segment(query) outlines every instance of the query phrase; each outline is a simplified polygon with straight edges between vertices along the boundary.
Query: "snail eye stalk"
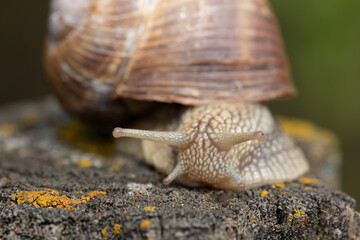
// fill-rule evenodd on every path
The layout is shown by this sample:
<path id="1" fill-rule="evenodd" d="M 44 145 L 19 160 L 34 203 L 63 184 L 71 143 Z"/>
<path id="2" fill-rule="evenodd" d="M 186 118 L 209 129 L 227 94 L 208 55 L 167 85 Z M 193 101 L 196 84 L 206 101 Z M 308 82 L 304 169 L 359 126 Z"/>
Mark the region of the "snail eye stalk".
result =
<path id="1" fill-rule="evenodd" d="M 170 184 L 174 179 L 185 172 L 185 171 L 184 167 L 180 164 L 178 164 L 170 174 L 164 179 L 163 178 L 163 183 L 166 185 Z"/>
<path id="2" fill-rule="evenodd" d="M 232 147 L 236 145 L 244 142 L 253 140 L 264 141 L 265 139 L 265 134 L 261 131 L 257 131 L 253 132 L 235 133 L 225 133 L 227 132 L 218 133 L 213 139 L 215 146 L 219 148 L 224 150 L 228 150 Z"/>
<path id="3" fill-rule="evenodd" d="M 186 147 L 190 144 L 187 135 L 183 133 L 179 132 L 175 132 L 155 131 L 142 130 L 132 129 L 126 129 L 117 127 L 113 131 L 113 136 L 116 138 L 123 137 L 127 137 L 134 138 L 156 142 L 165 144 L 181 148 L 185 148 Z"/>

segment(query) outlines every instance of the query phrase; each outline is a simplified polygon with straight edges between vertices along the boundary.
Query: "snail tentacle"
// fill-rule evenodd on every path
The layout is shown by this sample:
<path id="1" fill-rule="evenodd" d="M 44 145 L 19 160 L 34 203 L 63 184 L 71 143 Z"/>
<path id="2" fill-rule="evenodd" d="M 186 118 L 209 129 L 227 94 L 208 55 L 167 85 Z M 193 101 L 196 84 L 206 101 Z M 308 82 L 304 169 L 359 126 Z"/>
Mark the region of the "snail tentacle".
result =
<path id="1" fill-rule="evenodd" d="M 157 142 L 181 148 L 184 148 L 188 146 L 190 142 L 189 141 L 189 137 L 185 134 L 181 132 L 176 132 L 154 131 L 143 130 L 133 129 L 126 129 L 118 127 L 113 130 L 113 135 L 115 138 L 124 137 L 128 137 Z"/>
<path id="2" fill-rule="evenodd" d="M 236 145 L 244 142 L 253 140 L 264 141 L 265 139 L 265 134 L 261 131 L 254 131 L 256 132 L 251 132 L 233 133 L 223 132 L 216 134 L 216 135 L 213 139 L 215 145 L 219 148 L 224 150 L 228 150 L 232 147 Z"/>
<path id="3" fill-rule="evenodd" d="M 236 183 L 238 183 L 240 189 L 245 189 L 245 185 L 241 179 L 241 178 L 232 167 L 229 167 L 227 170 L 227 171 L 229 175 L 229 177 L 230 177 L 234 180 L 235 180 Z"/>
<path id="4" fill-rule="evenodd" d="M 179 163 L 174 169 L 167 177 L 163 179 L 163 183 L 166 185 L 170 184 L 175 178 L 184 173 L 185 169 L 181 163 Z"/>

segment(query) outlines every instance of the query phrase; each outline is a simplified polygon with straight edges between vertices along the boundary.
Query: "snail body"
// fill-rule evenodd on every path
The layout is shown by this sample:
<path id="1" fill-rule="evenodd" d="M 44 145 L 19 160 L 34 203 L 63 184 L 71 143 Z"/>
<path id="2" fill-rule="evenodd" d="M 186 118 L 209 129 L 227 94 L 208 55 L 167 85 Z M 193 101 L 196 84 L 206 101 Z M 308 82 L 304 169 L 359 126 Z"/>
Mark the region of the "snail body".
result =
<path id="1" fill-rule="evenodd" d="M 234 191 L 238 191 L 263 185 L 287 181 L 297 178 L 308 170 L 308 164 L 302 152 L 279 128 L 268 109 L 260 104 L 243 104 L 216 104 L 190 108 L 182 116 L 178 123 L 169 127 L 169 132 L 161 131 L 146 131 L 116 128 L 113 133 L 114 137 L 133 137 L 145 140 L 142 143 L 145 160 L 151 165 L 164 174 L 169 175 L 163 180 L 164 184 L 168 184 L 175 179 L 180 183 L 192 187 L 201 187 L 206 186 Z"/>
<path id="2" fill-rule="evenodd" d="M 258 103 L 281 97 L 294 95 L 296 91 L 291 81 L 286 57 L 280 33 L 273 14 L 266 0 L 208 0 L 204 1 L 182 0 L 81 0 L 69 9 L 69 0 L 53 0 L 50 19 L 46 58 L 47 70 L 52 85 L 63 106 L 73 114 L 87 120 L 121 122 L 144 111 L 150 112 L 159 107 L 151 101 L 188 105 L 188 109 L 181 116 L 177 124 L 169 124 L 158 131 L 150 131 L 116 128 L 112 134 L 116 137 L 132 137 L 144 139 L 143 146 L 145 160 L 161 172 L 168 175 L 164 180 L 165 185 L 174 180 L 191 187 L 206 186 L 237 191 L 270 183 L 293 180 L 308 170 L 308 165 L 302 153 L 279 128 L 267 108 Z"/>

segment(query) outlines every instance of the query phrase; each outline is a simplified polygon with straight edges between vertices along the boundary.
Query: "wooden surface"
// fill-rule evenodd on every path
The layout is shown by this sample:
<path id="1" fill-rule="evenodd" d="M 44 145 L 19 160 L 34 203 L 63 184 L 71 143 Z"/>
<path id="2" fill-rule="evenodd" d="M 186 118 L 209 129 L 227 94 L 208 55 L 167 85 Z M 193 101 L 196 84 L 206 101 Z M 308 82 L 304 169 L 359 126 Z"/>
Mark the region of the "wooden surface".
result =
<path id="1" fill-rule="evenodd" d="M 51 97 L 39 102 L 22 103 L 0 109 L 0 239 L 7 239 L 178 239 L 340 239 L 359 238 L 360 216 L 354 209 L 356 204 L 353 198 L 322 183 L 320 171 L 313 171 L 311 175 L 292 182 L 257 188 L 252 190 L 236 193 L 206 189 L 192 189 L 174 184 L 166 187 L 161 183 L 163 176 L 137 158 L 121 154 L 117 149 L 122 148 L 110 138 L 94 136 L 82 124 L 74 122 L 67 117 Z M 306 140 L 303 144 L 307 156 L 321 156 L 312 154 L 314 144 Z M 325 166 L 333 163 L 323 154 L 321 163 Z M 339 158 L 332 168 L 336 169 L 339 163 Z"/>

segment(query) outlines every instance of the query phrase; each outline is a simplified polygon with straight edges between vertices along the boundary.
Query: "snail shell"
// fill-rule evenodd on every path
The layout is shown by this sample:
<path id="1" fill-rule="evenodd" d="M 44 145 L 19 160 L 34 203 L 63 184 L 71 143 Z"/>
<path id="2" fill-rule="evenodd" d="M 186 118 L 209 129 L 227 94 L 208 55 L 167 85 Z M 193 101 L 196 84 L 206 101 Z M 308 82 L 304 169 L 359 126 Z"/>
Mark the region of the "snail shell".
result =
<path id="1" fill-rule="evenodd" d="M 280 33 L 274 16 L 266 0 L 103 0 L 91 1 L 79 0 L 75 6 L 69 7 L 70 0 L 54 0 L 50 19 L 46 58 L 48 74 L 56 93 L 66 109 L 78 116 L 102 120 L 111 118 L 120 119 L 129 114 L 133 100 L 170 102 L 199 107 L 190 107 L 182 116 L 177 126 L 171 125 L 160 130 L 167 132 L 150 131 L 116 128 L 112 134 L 116 137 L 131 137 L 154 141 L 142 143 L 146 161 L 168 176 L 164 180 L 165 185 L 174 180 L 189 186 L 208 186 L 237 191 L 256 186 L 295 179 L 308 170 L 308 165 L 301 151 L 279 129 L 267 109 L 257 103 L 281 97 L 294 95 L 296 91 L 290 79 L 288 66 Z"/>
<path id="2" fill-rule="evenodd" d="M 255 102 L 265 101 L 281 97 L 294 95 L 295 89 L 290 79 L 287 62 L 280 33 L 273 14 L 265 0 L 211 0 L 203 1 L 181 0 L 87 0 L 79 0 L 75 5 L 69 0 L 53 0 L 47 45 L 46 61 L 49 78 L 56 92 L 66 109 L 75 114 L 82 116 L 109 118 L 126 115 L 124 99 L 131 99 L 179 103 L 189 105 L 198 105 L 218 103 Z"/>

